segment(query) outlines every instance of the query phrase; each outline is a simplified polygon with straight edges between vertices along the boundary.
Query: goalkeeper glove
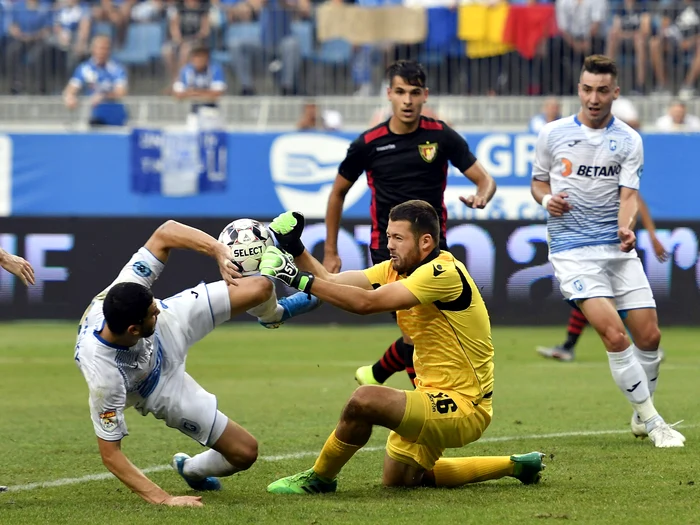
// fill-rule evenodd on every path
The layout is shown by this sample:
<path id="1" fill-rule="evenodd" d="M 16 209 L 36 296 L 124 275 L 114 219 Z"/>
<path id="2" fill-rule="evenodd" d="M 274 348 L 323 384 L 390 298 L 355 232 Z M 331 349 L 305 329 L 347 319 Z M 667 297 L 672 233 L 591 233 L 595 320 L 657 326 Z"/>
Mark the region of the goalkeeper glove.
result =
<path id="1" fill-rule="evenodd" d="M 304 252 L 305 248 L 301 240 L 301 235 L 305 225 L 305 221 L 304 217 L 301 213 L 297 212 L 288 211 L 276 217 L 269 226 L 275 236 L 280 247 L 294 257 L 298 257 Z"/>
<path id="2" fill-rule="evenodd" d="M 271 246 L 266 249 L 260 261 L 259 270 L 262 275 L 272 277 L 280 280 L 289 286 L 309 294 L 315 277 L 310 273 L 299 270 L 294 263 L 291 254 L 285 253 L 275 247 Z"/>

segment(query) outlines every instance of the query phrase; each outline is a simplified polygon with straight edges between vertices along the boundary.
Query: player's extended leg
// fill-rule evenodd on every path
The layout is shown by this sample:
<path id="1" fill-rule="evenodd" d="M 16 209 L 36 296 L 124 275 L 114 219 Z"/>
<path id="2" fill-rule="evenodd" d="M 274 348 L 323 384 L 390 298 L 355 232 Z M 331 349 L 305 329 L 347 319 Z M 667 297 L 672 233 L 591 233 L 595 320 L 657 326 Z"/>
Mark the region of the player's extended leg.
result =
<path id="1" fill-rule="evenodd" d="M 185 362 L 190 347 L 200 341 L 220 324 L 266 300 L 273 288 L 270 280 L 260 277 L 249 277 L 239 281 L 237 286 L 227 286 L 224 281 L 199 285 L 161 302 L 162 310 L 158 324 L 159 336 L 163 348 L 164 360 L 159 387 L 147 398 L 144 410 L 165 421 L 168 426 L 177 429 L 210 449 L 191 458 L 185 454 L 175 454 L 171 465 L 194 490 L 219 490 L 221 485 L 217 477 L 227 476 L 250 467 L 257 458 L 257 444 L 254 438 L 244 429 L 231 421 L 217 409 L 217 398 L 198 384 L 185 370 Z"/>
<path id="2" fill-rule="evenodd" d="M 420 486 L 443 487 L 459 487 L 467 484 L 499 479 L 506 477 L 513 477 L 525 484 L 534 484 L 539 482 L 541 478 L 541 472 L 544 468 L 542 461 L 544 454 L 537 452 L 507 456 L 439 458 L 431 470 L 427 470 L 420 466 L 403 463 L 385 455 L 383 471 L 383 484 L 388 487 L 415 487 Z"/>
<path id="3" fill-rule="evenodd" d="M 458 448 L 478 440 L 489 425 L 492 418 L 491 397 L 484 398 L 476 405 L 469 401 L 460 400 L 455 393 L 434 390 L 426 391 L 421 389 L 406 393 L 406 409 L 400 425 L 388 437 L 384 463 L 383 482 L 385 486 L 413 487 L 418 485 L 449 487 L 512 476 L 527 484 L 539 482 L 543 455 L 538 452 L 512 456 L 449 458 L 442 457 L 445 448 Z"/>
<path id="4" fill-rule="evenodd" d="M 649 390 L 647 376 L 643 367 L 635 355 L 634 348 L 626 334 L 625 327 L 611 299 L 605 298 L 591 298 L 580 301 L 580 306 L 589 323 L 594 327 L 600 336 L 606 348 L 611 372 L 615 382 L 643 421 L 651 439 L 656 447 L 666 448 L 683 446 L 682 436 L 668 425 L 658 413 L 653 404 Z"/>
<path id="5" fill-rule="evenodd" d="M 572 308 L 567 329 L 567 338 L 564 343 L 555 347 L 537 347 L 537 352 L 544 357 L 556 359 L 562 361 L 572 361 L 574 358 L 574 349 L 583 330 L 587 323 L 586 318 L 581 311 L 576 308 Z"/>
<path id="6" fill-rule="evenodd" d="M 213 443 L 211 449 L 191 457 L 183 453 L 175 454 L 172 461 L 173 468 L 180 474 L 190 487 L 196 490 L 220 490 L 220 484 L 217 478 L 230 476 L 237 472 L 247 470 L 256 461 L 258 453 L 257 441 L 249 432 L 236 423 L 230 420 L 222 412 L 217 412 L 217 419 L 212 430 L 212 435 L 210 439 Z"/>
<path id="7" fill-rule="evenodd" d="M 273 282 L 269 278 L 256 276 L 241 279 L 238 286 L 229 286 L 229 295 L 231 302 L 231 317 L 246 312 L 258 319 L 260 323 L 267 328 L 277 328 L 287 320 L 315 309 L 320 305 L 320 301 L 314 296 L 310 296 L 302 292 L 298 292 L 290 296 L 278 300 Z"/>
<path id="8" fill-rule="evenodd" d="M 343 409 L 340 420 L 335 430 L 331 433 L 313 467 L 307 471 L 275 481 L 267 487 L 269 492 L 280 494 L 310 494 L 335 491 L 337 486 L 336 477 L 342 468 L 369 439 L 374 425 L 395 429 L 401 424 L 406 410 L 406 395 L 404 391 L 382 386 L 366 385 L 355 390 Z"/>

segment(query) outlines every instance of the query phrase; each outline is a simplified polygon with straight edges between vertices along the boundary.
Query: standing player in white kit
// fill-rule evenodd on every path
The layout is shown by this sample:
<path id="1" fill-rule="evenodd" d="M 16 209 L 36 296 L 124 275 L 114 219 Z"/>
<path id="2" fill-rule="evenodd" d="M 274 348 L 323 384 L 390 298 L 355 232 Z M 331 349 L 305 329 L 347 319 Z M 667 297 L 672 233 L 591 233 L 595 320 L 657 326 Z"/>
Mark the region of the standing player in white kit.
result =
<path id="1" fill-rule="evenodd" d="M 531 189 L 534 197 L 550 214 L 547 224 L 550 259 L 564 297 L 579 307 L 600 336 L 606 348 L 613 379 L 634 409 L 631 425 L 634 435 L 649 436 L 655 447 L 684 447 L 684 436 L 667 424 L 655 409 L 652 397 L 656 388 L 660 364 L 659 350 L 660 334 L 654 298 L 640 260 L 634 249 L 636 239 L 633 229 L 638 210 L 637 194 L 643 169 L 643 144 L 638 133 L 611 114 L 612 103 L 619 95 L 616 64 L 602 54 L 586 57 L 581 73 L 578 87 L 581 109 L 578 114 L 546 124 L 538 136 Z M 624 323 L 629 328 L 633 342 L 626 335 Z"/>
<path id="2" fill-rule="evenodd" d="M 217 490 L 221 487 L 217 477 L 228 476 L 250 467 L 257 460 L 257 442 L 253 436 L 218 410 L 216 397 L 205 390 L 185 371 L 185 361 L 189 348 L 223 322 L 246 311 L 265 324 L 278 324 L 313 308 L 318 301 L 300 292 L 278 302 L 272 281 L 262 276 L 239 279 L 229 248 L 204 232 L 170 220 L 155 231 L 145 245 L 134 254 L 110 286 L 94 298 L 81 320 L 75 351 L 75 360 L 88 383 L 90 411 L 103 464 L 131 490 L 150 503 L 174 506 L 202 506 L 201 498 L 192 496 L 172 496 L 146 477 L 121 451 L 121 441 L 128 433 L 124 418 L 124 409 L 133 406 L 141 415 L 152 414 L 210 449 L 191 458 L 184 454 L 175 454 L 172 465 L 194 490 Z M 150 288 L 163 270 L 171 249 L 195 250 L 215 259 L 224 280 L 208 284 L 202 283 L 165 300 L 155 300 Z"/>

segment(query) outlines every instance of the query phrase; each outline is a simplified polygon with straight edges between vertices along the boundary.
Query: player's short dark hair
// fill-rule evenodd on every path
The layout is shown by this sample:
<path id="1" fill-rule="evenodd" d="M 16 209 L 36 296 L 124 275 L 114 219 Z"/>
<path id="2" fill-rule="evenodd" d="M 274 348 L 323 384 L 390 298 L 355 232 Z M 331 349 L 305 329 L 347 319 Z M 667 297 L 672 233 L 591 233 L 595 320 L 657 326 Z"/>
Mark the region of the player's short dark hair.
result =
<path id="1" fill-rule="evenodd" d="M 618 75 L 618 69 L 614 60 L 604 55 L 591 55 L 585 58 L 581 71 L 581 74 L 587 72 L 598 75 L 610 74 L 614 81 L 616 80 Z"/>
<path id="2" fill-rule="evenodd" d="M 152 291 L 146 287 L 140 284 L 131 282 L 123 282 L 115 285 L 110 289 L 104 301 L 103 310 L 106 322 L 111 332 L 117 335 L 121 335 L 132 325 L 140 325 L 147 317 L 149 308 L 153 302 L 154 297 Z"/>
<path id="3" fill-rule="evenodd" d="M 413 60 L 399 60 L 390 65 L 386 71 L 386 77 L 390 84 L 393 83 L 393 79 L 397 76 L 403 79 L 410 85 L 425 88 L 426 86 L 426 74 L 421 64 Z"/>
<path id="4" fill-rule="evenodd" d="M 437 246 L 439 244 L 440 236 L 440 224 L 437 212 L 428 202 L 421 200 L 409 200 L 392 208 L 389 215 L 389 221 L 408 221 L 411 225 L 412 232 L 417 239 L 426 234 L 430 234 Z"/>

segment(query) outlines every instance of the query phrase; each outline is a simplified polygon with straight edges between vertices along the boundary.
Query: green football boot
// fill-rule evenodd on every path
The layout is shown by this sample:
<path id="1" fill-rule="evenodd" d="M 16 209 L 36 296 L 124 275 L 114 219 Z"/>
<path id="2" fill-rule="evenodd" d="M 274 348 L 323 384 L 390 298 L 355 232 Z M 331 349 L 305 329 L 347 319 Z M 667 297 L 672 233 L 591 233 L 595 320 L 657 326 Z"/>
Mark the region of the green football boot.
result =
<path id="1" fill-rule="evenodd" d="M 532 453 L 512 455 L 509 459 L 515 463 L 513 476 L 524 484 L 534 484 L 539 483 L 541 476 L 541 472 L 546 467 L 542 461 L 545 455 L 540 452 L 530 452 Z"/>
<path id="2" fill-rule="evenodd" d="M 337 487 L 337 480 L 326 481 L 319 477 L 312 468 L 303 472 L 280 479 L 268 485 L 267 491 L 274 494 L 318 494 L 322 493 L 335 492 Z"/>
<path id="3" fill-rule="evenodd" d="M 360 386 L 365 385 L 380 385 L 382 384 L 375 379 L 373 374 L 372 365 L 368 365 L 360 367 L 356 370 L 355 374 L 355 378 L 357 382 Z"/>

